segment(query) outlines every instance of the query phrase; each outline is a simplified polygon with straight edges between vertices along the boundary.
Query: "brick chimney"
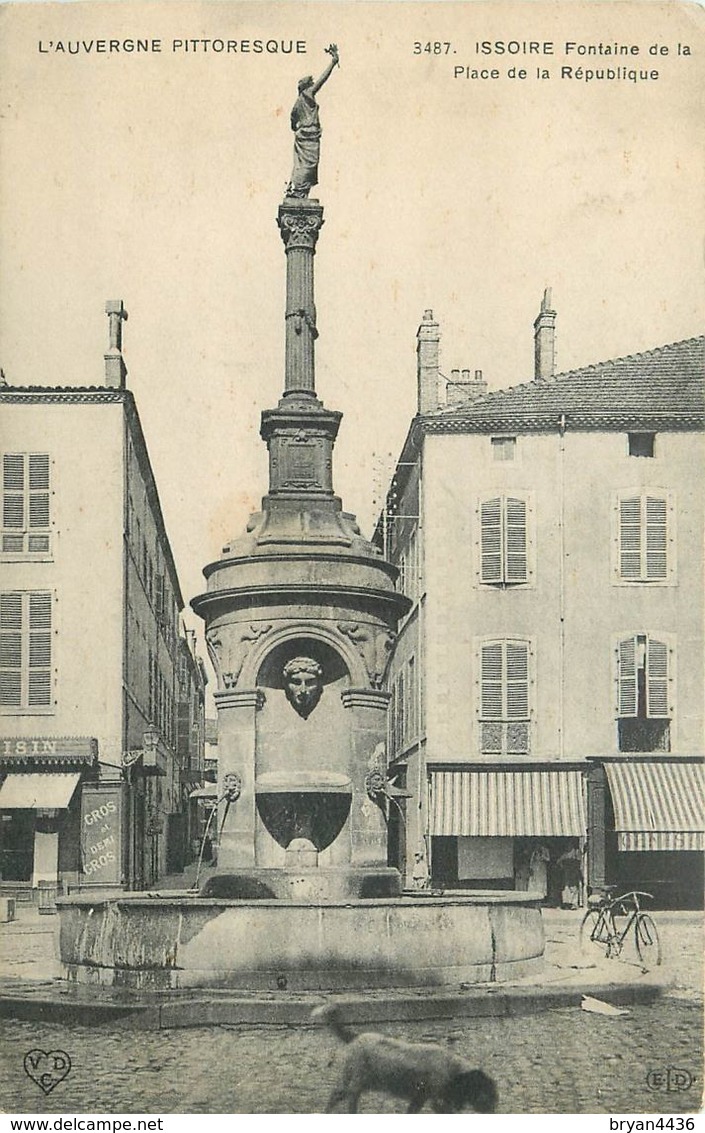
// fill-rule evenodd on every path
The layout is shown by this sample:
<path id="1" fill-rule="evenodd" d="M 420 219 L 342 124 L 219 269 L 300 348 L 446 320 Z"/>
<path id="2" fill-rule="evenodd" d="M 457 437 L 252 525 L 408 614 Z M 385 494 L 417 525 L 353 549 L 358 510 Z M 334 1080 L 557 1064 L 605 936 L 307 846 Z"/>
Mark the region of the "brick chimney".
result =
<path id="1" fill-rule="evenodd" d="M 451 378 L 447 385 L 447 405 L 454 405 L 466 404 L 473 401 L 487 392 L 487 382 L 483 380 L 482 370 L 475 370 L 473 379 L 471 376 L 471 369 L 458 370 L 454 368 L 451 372 Z"/>
<path id="2" fill-rule="evenodd" d="M 117 389 L 124 389 L 127 370 L 122 354 L 122 324 L 128 317 L 122 300 L 106 301 L 105 312 L 109 318 L 109 351 L 104 355 L 105 365 L 105 385 L 110 388 Z"/>
<path id="3" fill-rule="evenodd" d="M 432 310 L 426 310 L 417 332 L 417 413 L 422 414 L 439 408 L 439 352 L 440 332 L 439 325 L 434 319 Z"/>
<path id="4" fill-rule="evenodd" d="M 555 373 L 555 328 L 556 312 L 551 309 L 551 289 L 547 288 L 544 293 L 539 314 L 534 322 L 535 364 L 534 378 L 538 381 L 552 378 Z"/>

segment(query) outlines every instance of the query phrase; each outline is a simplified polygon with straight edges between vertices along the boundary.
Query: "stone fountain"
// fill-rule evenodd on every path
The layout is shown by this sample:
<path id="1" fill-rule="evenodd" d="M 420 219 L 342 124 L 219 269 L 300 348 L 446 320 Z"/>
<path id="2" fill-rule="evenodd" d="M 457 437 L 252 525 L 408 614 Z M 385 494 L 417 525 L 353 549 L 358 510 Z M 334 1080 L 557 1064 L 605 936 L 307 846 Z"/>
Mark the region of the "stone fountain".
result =
<path id="1" fill-rule="evenodd" d="M 71 980 L 144 987 L 209 987 L 284 990 L 446 985 L 522 975 L 537 964 L 544 948 L 540 909 L 522 893 L 402 896 L 399 872 L 387 864 L 387 820 L 392 789 L 387 782 L 386 741 L 389 694 L 383 686 L 399 620 L 410 602 L 395 589 L 396 571 L 366 539 L 333 490 L 332 453 L 342 416 L 318 400 L 315 384 L 316 307 L 314 301 L 314 256 L 324 217 L 320 202 L 307 196 L 294 176 L 276 218 L 286 254 L 285 385 L 277 407 L 262 412 L 261 435 L 269 450 L 269 490 L 243 535 L 226 545 L 220 558 L 206 567 L 207 590 L 191 603 L 206 625 L 206 641 L 218 679 L 219 799 L 218 869 L 197 896 L 128 894 L 102 902 L 78 895 L 61 902 L 61 951 Z"/>

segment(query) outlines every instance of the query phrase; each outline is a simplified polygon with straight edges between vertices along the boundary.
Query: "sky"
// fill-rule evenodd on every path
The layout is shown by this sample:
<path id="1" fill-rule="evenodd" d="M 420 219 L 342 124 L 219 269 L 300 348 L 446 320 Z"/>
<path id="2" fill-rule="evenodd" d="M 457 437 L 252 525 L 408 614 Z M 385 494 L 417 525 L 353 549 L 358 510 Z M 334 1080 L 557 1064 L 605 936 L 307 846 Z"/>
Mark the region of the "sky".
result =
<path id="1" fill-rule="evenodd" d="M 533 371 L 533 324 L 545 286 L 552 288 L 560 372 L 703 333 L 703 274 L 703 62 L 705 14 L 700 6 L 647 0 L 425 3 L 336 1 L 300 3 L 93 0 L 87 3 L 0 3 L 0 362 L 11 385 L 102 385 L 107 337 L 106 299 L 123 299 L 130 316 L 124 330 L 124 352 L 185 597 L 205 589 L 201 571 L 243 527 L 268 487 L 266 449 L 258 434 L 260 410 L 275 405 L 283 388 L 285 254 L 274 218 L 292 167 L 289 115 L 300 76 L 324 70 L 330 41 L 339 47 L 341 65 L 319 95 L 323 133 L 318 196 L 326 212 L 316 257 L 317 389 L 326 406 L 345 413 L 333 461 L 336 490 L 370 535 L 380 498 L 416 408 L 415 334 L 425 308 L 432 308 L 441 326 L 441 369 L 482 369 L 491 390 L 531 379 Z M 176 47 L 173 40 L 233 40 L 238 51 Z M 589 79 L 584 72 L 609 67 L 657 77 Z M 304 44 L 304 52 L 253 51 L 254 40 Z M 159 40 L 161 51 L 125 53 L 124 39 Z M 100 39 L 117 39 L 121 51 L 96 51 Z M 519 45 L 516 54 L 497 54 L 496 43 Z M 614 44 L 630 48 L 628 56 L 604 54 Z"/>

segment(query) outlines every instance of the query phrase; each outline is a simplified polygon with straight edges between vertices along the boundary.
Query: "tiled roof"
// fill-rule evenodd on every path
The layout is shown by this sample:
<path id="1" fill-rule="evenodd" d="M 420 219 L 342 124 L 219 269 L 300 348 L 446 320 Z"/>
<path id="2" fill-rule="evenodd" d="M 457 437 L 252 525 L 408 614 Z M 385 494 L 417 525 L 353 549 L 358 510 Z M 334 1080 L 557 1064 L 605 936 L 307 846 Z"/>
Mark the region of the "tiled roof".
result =
<path id="1" fill-rule="evenodd" d="M 0 386 L 0 400 L 12 403 L 23 402 L 39 402 L 54 403 L 66 401 L 74 403 L 114 402 L 129 401 L 133 395 L 128 390 L 102 386 L 19 386 L 8 384 Z"/>
<path id="2" fill-rule="evenodd" d="M 664 346 L 642 353 L 607 361 L 558 375 L 549 380 L 535 381 L 491 392 L 470 403 L 443 407 L 423 417 L 424 425 L 430 431 L 457 431 L 503 427 L 555 427 L 563 414 L 569 427 L 602 428 L 649 427 L 696 428 L 705 426 L 705 335 Z"/>

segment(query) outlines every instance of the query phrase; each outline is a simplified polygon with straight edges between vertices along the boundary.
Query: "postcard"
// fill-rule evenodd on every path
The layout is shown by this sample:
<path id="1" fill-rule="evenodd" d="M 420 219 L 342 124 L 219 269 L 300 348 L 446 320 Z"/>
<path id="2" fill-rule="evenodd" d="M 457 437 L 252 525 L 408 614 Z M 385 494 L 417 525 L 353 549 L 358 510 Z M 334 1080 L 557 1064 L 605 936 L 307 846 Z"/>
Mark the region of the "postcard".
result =
<path id="1" fill-rule="evenodd" d="M 7 1115 L 49 1115 L 48 1128 L 169 1129 L 187 1116 L 436 1113 L 598 1116 L 605 1129 L 692 1129 L 702 1101 L 703 681 L 703 119 L 705 23 L 701 4 L 655 1 L 174 0 L 37 2 L 0 5 L 0 400 L 3 470 L 0 612 L 0 1011 L 5 1018 L 0 1106 Z"/>

